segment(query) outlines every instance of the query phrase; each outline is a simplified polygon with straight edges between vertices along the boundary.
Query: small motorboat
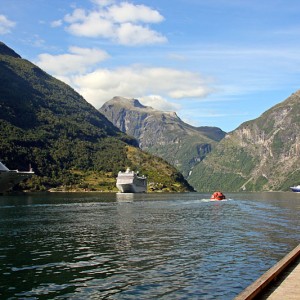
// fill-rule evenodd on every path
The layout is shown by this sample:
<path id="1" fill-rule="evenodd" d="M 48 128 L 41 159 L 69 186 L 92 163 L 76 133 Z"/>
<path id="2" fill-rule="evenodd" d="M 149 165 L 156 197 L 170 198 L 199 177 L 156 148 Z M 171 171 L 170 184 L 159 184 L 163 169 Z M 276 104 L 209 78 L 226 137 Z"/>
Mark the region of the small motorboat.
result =
<path id="1" fill-rule="evenodd" d="M 225 195 L 221 192 L 219 191 L 217 191 L 213 193 L 210 199 L 211 200 L 222 200 L 226 199 Z"/>
<path id="2" fill-rule="evenodd" d="M 300 185 L 296 185 L 298 186 L 293 186 L 289 188 L 294 192 L 300 192 Z"/>

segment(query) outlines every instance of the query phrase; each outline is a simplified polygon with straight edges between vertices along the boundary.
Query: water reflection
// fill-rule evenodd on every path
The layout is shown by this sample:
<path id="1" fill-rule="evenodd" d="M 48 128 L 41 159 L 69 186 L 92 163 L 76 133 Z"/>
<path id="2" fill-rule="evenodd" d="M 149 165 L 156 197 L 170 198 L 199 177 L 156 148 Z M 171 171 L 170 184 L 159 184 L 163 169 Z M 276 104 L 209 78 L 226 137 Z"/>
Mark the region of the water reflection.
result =
<path id="1" fill-rule="evenodd" d="M 134 200 L 135 194 L 133 193 L 116 193 L 116 201 L 119 202 L 133 202 Z"/>
<path id="2" fill-rule="evenodd" d="M 66 195 L 61 193 L 54 195 L 35 195 L 28 197 L 6 197 L 0 199 L 0 298 L 8 299 L 49 297 L 59 299 L 71 298 L 75 299 L 92 298 L 105 299 L 152 299 L 156 298 L 169 299 L 231 299 L 299 243 L 299 196 L 291 193 L 248 193 L 227 195 L 232 201 L 209 202 L 208 195 L 195 193 L 179 194 L 98 194 Z"/>

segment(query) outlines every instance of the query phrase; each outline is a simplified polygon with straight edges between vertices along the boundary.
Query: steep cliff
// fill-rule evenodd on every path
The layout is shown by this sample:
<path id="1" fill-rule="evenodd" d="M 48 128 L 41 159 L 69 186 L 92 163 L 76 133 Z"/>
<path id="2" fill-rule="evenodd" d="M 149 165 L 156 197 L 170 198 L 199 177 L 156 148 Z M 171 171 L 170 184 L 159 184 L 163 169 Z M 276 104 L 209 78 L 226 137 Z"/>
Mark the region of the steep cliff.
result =
<path id="1" fill-rule="evenodd" d="M 289 186 L 300 183 L 300 171 L 298 164 L 300 153 L 300 91 L 297 91 L 284 101 L 273 107 L 264 113 L 259 118 L 244 123 L 235 130 L 228 134 L 206 158 L 200 164 L 196 166 L 189 180 L 195 187 L 199 191 L 203 191 L 219 189 L 230 191 L 248 190 L 252 191 L 271 190 L 288 190 Z"/>
<path id="2" fill-rule="evenodd" d="M 110 121 L 122 131 L 136 138 L 139 142 L 139 144 L 142 149 L 159 156 L 165 159 L 180 170 L 187 179 L 190 172 L 194 167 L 198 163 L 209 153 L 219 140 L 223 138 L 225 134 L 221 129 L 212 127 L 201 127 L 197 128 L 187 124 L 178 117 L 175 112 L 164 112 L 156 110 L 151 107 L 144 106 L 136 99 L 128 99 L 120 97 L 115 97 L 104 104 L 99 111 L 105 115 Z"/>

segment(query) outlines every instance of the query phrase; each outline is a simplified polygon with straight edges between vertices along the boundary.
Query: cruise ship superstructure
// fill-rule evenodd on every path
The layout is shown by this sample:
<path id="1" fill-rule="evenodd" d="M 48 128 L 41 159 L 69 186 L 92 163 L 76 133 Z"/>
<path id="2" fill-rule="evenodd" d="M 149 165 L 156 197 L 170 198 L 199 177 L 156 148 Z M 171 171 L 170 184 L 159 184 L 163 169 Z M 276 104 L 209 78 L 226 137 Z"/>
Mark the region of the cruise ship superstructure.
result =
<path id="1" fill-rule="evenodd" d="M 139 176 L 136 172 L 132 171 L 131 172 L 129 168 L 124 172 L 119 171 L 118 175 L 116 185 L 120 192 L 123 193 L 142 193 L 147 191 L 147 177 L 143 176 Z"/>
<path id="2" fill-rule="evenodd" d="M 27 178 L 32 176 L 34 173 L 30 167 L 30 171 L 9 170 L 4 164 L 0 162 L 0 194 L 6 192 L 18 183 L 23 180 Z"/>

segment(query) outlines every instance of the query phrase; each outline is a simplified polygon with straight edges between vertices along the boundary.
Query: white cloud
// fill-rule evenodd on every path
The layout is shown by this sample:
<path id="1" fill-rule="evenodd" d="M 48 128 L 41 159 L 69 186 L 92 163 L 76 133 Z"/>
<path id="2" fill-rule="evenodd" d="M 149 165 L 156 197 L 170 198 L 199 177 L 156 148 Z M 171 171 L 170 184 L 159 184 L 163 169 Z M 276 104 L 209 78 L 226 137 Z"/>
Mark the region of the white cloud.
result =
<path id="1" fill-rule="evenodd" d="M 151 101 L 153 108 L 168 110 L 167 107 L 175 109 L 176 105 L 170 99 L 182 99 L 190 97 L 196 99 L 201 99 L 213 91 L 209 86 L 209 82 L 207 82 L 196 73 L 181 71 L 169 68 L 147 68 L 136 66 L 120 68 L 114 70 L 110 69 L 99 69 L 87 74 L 74 76 L 71 77 L 71 85 L 89 102 L 97 108 L 101 107 L 103 103 L 115 96 L 121 96 L 129 98 L 137 98 L 147 100 L 147 106 Z"/>
<path id="2" fill-rule="evenodd" d="M 111 4 L 114 2 L 95 0 L 93 2 L 97 4 L 97 9 L 90 11 L 83 9 L 74 9 L 72 13 L 65 15 L 63 20 L 67 26 L 66 25 L 66 30 L 73 35 L 95 38 L 103 38 L 108 39 L 123 45 L 138 45 L 162 43 L 166 42 L 167 38 L 158 32 L 151 29 L 146 25 L 150 23 L 158 23 L 164 20 L 163 16 L 157 11 L 145 5 L 136 5 L 126 2 L 122 2 L 118 4 Z M 52 21 L 52 26 L 58 26 L 62 20 L 58 20 L 53 22 Z"/>
<path id="3" fill-rule="evenodd" d="M 43 69 L 55 75 L 61 76 L 74 73 L 78 74 L 86 72 L 89 67 L 106 59 L 109 57 L 106 52 L 98 49 L 94 49 L 75 47 L 70 47 L 69 49 L 70 53 L 57 55 L 53 55 L 45 53 L 38 56 L 38 60 L 36 64 Z"/>
<path id="4" fill-rule="evenodd" d="M 157 11 L 150 8 L 144 5 L 134 5 L 130 3 L 126 2 L 123 2 L 118 5 L 114 5 L 108 8 L 108 15 L 116 22 L 120 23 L 133 22 L 158 23 L 163 21 L 164 19 L 162 15 Z"/>
<path id="5" fill-rule="evenodd" d="M 60 27 L 63 23 L 63 21 L 61 20 L 56 20 L 52 22 L 51 23 L 51 27 Z"/>
<path id="6" fill-rule="evenodd" d="M 87 17 L 86 13 L 84 9 L 75 9 L 72 14 L 69 14 L 65 15 L 64 20 L 65 21 L 68 23 L 72 23 L 76 22 L 85 21 Z"/>
<path id="7" fill-rule="evenodd" d="M 12 28 L 14 27 L 16 23 L 10 20 L 4 15 L 0 15 L 0 34 L 5 34 L 10 33 Z"/>
<path id="8" fill-rule="evenodd" d="M 194 88 L 190 90 L 186 89 L 175 89 L 169 93 L 172 98 L 180 99 L 181 98 L 193 98 L 201 96 L 202 97 L 208 95 L 208 91 L 207 87 L 203 86 L 199 87 L 194 87 Z"/>
<path id="9" fill-rule="evenodd" d="M 107 6 L 112 4 L 116 1 L 113 0 L 92 0 L 90 1 L 100 6 L 104 6 L 102 7 Z"/>
<path id="10" fill-rule="evenodd" d="M 165 111 L 176 111 L 180 110 L 181 106 L 179 104 L 171 102 L 167 100 L 159 95 L 150 95 L 148 96 L 144 96 L 139 98 L 139 99 L 143 105 L 152 107 L 158 110 Z"/>
<path id="11" fill-rule="evenodd" d="M 71 24 L 67 29 L 67 31 L 74 35 L 81 36 L 96 38 L 96 37 L 111 38 L 115 36 L 115 30 L 114 24 L 110 21 L 104 18 L 99 13 L 93 12 L 86 16 L 84 11 L 80 9 L 74 11 L 72 15 L 67 15 L 64 20 Z"/>
<path id="12" fill-rule="evenodd" d="M 166 38 L 158 33 L 154 31 L 144 27 L 130 23 L 124 23 L 119 26 L 116 32 L 118 32 L 117 33 L 116 37 L 118 42 L 123 45 L 139 45 L 146 44 L 161 43 L 166 42 Z"/>

